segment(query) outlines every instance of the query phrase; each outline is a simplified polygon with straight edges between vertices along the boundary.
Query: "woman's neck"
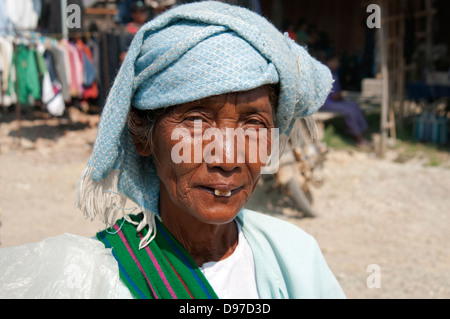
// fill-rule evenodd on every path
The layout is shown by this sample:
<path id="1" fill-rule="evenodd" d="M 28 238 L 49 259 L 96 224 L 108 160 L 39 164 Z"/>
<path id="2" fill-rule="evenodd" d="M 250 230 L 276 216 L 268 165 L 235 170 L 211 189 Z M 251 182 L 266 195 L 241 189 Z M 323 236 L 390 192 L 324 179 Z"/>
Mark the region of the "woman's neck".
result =
<path id="1" fill-rule="evenodd" d="M 178 214 L 174 214 L 160 210 L 163 224 L 188 252 L 199 267 L 207 262 L 223 260 L 232 254 L 237 246 L 238 242 L 238 233 L 237 226 L 234 220 L 226 224 L 215 225 L 202 223 L 191 216 L 187 214 L 182 215 Z"/>

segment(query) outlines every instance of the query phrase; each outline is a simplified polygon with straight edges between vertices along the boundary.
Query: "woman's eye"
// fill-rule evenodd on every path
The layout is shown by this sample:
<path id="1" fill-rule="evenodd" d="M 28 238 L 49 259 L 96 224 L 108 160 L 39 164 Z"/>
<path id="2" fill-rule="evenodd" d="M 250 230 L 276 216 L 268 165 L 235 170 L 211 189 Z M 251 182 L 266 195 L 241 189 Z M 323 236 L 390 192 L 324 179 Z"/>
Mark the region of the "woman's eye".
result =
<path id="1" fill-rule="evenodd" d="M 200 115 L 186 115 L 188 116 L 184 117 L 183 121 L 187 127 L 191 127 L 202 126 L 203 128 L 209 125 L 209 121 L 207 117 L 208 116 Z"/>
<path id="2" fill-rule="evenodd" d="M 200 116 L 189 116 L 184 119 L 186 121 L 192 122 L 199 121 L 203 121 L 204 119 Z"/>
<path id="3" fill-rule="evenodd" d="M 251 119 L 247 121 L 246 122 L 247 125 L 262 126 L 266 127 L 266 124 L 261 120 L 255 119 Z"/>

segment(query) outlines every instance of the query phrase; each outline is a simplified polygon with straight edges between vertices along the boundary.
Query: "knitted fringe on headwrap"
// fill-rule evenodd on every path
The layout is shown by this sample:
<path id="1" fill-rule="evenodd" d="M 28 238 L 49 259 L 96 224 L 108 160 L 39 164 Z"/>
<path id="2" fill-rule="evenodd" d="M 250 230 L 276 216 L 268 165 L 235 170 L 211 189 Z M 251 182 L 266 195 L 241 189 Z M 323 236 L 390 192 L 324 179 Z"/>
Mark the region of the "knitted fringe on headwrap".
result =
<path id="1" fill-rule="evenodd" d="M 149 230 L 140 242 L 139 249 L 145 248 L 156 236 L 156 226 L 155 219 L 157 214 L 146 209 L 142 209 L 143 217 L 140 222 L 135 222 L 124 212 L 128 210 L 134 211 L 137 207 L 128 209 L 125 207 L 128 197 L 118 191 L 118 183 L 120 172 L 119 170 L 112 170 L 106 179 L 99 181 L 94 181 L 92 178 L 93 168 L 88 165 L 84 170 L 77 186 L 77 196 L 75 200 L 76 207 L 79 208 L 85 217 L 91 220 L 98 216 L 101 222 L 105 223 L 106 227 L 111 227 L 119 218 L 124 217 L 125 221 L 137 226 L 137 232 L 140 232 L 144 227 L 148 226 Z"/>
<path id="2" fill-rule="evenodd" d="M 308 130 L 309 133 L 312 140 L 315 141 L 319 139 L 319 135 L 317 127 L 316 122 L 312 116 L 303 118 L 305 120 Z"/>
<path id="3" fill-rule="evenodd" d="M 143 228 L 148 226 L 149 228 L 148 232 L 146 234 L 141 240 L 139 245 L 139 249 L 142 249 L 149 245 L 151 241 L 155 238 L 156 234 L 156 223 L 155 218 L 159 218 L 160 220 L 160 216 L 147 210 L 143 210 L 143 217 L 141 221 L 139 222 L 135 222 L 128 216 L 124 216 L 125 220 L 130 223 L 138 227 L 136 229 L 138 233 L 143 230 Z"/>
<path id="4" fill-rule="evenodd" d="M 305 145 L 308 141 L 313 143 L 319 140 L 319 135 L 316 122 L 312 116 L 301 118 L 296 119 L 293 125 L 289 135 L 283 134 L 279 135 L 279 146 L 277 154 L 278 154 L 278 160 L 283 156 L 283 154 L 297 148 L 300 148 Z M 274 164 L 272 162 L 277 160 L 271 158 L 268 164 L 269 167 Z"/>
<path id="5" fill-rule="evenodd" d="M 305 143 L 304 139 L 306 138 L 313 142 L 318 140 L 318 131 L 316 123 L 313 117 L 306 117 L 304 118 L 298 118 L 295 122 L 293 126 L 292 130 L 290 134 L 290 140 L 293 147 L 300 146 Z"/>

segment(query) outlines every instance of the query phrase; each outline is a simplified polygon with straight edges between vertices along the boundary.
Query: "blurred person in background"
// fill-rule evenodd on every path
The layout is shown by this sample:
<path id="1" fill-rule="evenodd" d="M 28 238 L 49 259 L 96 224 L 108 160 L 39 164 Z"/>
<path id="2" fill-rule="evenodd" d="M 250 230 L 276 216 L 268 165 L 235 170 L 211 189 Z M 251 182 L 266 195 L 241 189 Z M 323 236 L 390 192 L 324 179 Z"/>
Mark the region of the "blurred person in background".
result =
<path id="1" fill-rule="evenodd" d="M 135 35 L 141 26 L 145 24 L 148 20 L 149 16 L 149 9 L 145 3 L 144 1 L 136 1 L 131 4 L 130 9 L 130 14 L 133 22 L 129 22 L 126 27 L 128 32 L 133 35 Z"/>
<path id="2" fill-rule="evenodd" d="M 156 16 L 171 8 L 176 4 L 176 0 L 158 0 L 142 1 L 133 1 L 129 6 L 130 14 L 132 21 L 126 24 L 125 30 L 127 34 L 121 38 L 121 42 L 122 52 L 120 56 L 120 62 L 123 62 L 129 47 L 133 38 L 137 32 L 147 21 Z"/>
<path id="3" fill-rule="evenodd" d="M 135 35 L 141 26 L 145 24 L 148 20 L 149 16 L 149 9 L 146 4 L 142 1 L 135 1 L 130 4 L 130 14 L 132 21 L 126 24 L 125 29 L 125 34 L 121 38 L 121 44 L 122 52 L 120 55 L 120 62 L 123 62 L 127 53 L 129 47 Z"/>
<path id="4" fill-rule="evenodd" d="M 342 114 L 344 117 L 347 133 L 353 138 L 354 138 L 358 146 L 363 146 L 368 144 L 368 141 L 364 138 L 363 133 L 369 128 L 364 114 L 358 103 L 345 100 L 342 95 L 342 88 L 340 82 L 338 73 L 339 65 L 339 59 L 333 55 L 327 58 L 326 63 L 332 72 L 334 81 L 332 90 L 327 98 L 325 104 L 318 110 L 321 112 L 329 112 Z"/>

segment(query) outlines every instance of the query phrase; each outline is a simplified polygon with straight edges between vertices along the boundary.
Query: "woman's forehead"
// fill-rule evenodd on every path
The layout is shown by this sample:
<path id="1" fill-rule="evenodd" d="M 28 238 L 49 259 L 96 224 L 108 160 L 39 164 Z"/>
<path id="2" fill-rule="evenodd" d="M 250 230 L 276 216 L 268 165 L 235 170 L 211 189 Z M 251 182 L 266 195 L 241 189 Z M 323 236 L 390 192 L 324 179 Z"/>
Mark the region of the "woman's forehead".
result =
<path id="1" fill-rule="evenodd" d="M 243 108 L 248 108 L 271 109 L 271 103 L 269 93 L 267 89 L 263 87 L 259 87 L 252 90 L 247 91 L 227 93 L 225 94 L 208 97 L 203 99 L 179 105 L 180 109 L 196 107 L 202 107 L 214 109 L 215 108 L 219 108 L 226 103 L 234 104 L 238 107 Z"/>

